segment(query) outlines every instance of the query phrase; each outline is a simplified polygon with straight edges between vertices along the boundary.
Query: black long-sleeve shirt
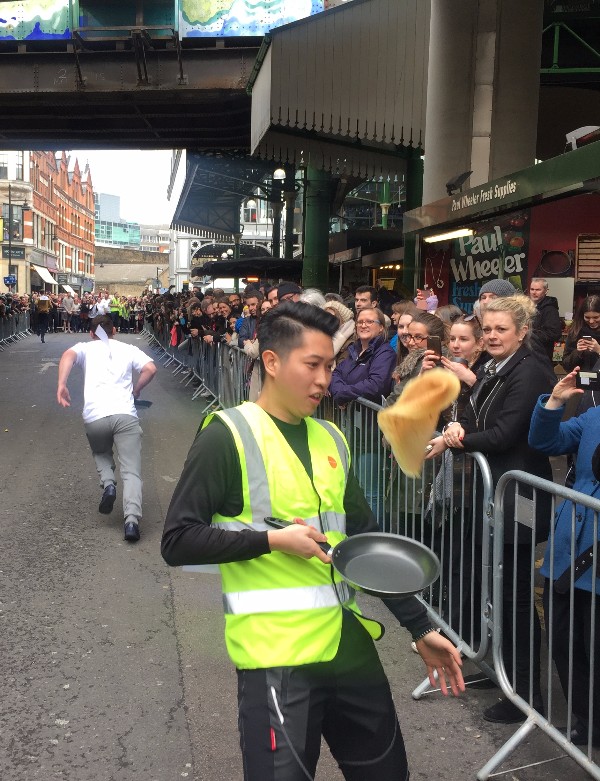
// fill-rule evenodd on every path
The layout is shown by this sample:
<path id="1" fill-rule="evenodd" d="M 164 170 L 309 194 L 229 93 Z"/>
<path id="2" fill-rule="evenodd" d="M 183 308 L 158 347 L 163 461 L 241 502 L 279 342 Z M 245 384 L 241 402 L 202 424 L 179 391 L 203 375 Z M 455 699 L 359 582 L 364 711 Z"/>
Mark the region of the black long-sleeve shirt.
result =
<path id="1" fill-rule="evenodd" d="M 215 512 L 231 518 L 239 515 L 243 508 L 242 478 L 239 457 L 231 432 L 223 422 L 216 419 L 198 434 L 191 448 L 167 513 L 161 547 L 162 556 L 169 565 L 174 566 L 242 561 L 269 554 L 268 532 L 246 531 L 230 531 L 211 526 L 211 521 Z M 351 469 L 344 498 L 347 536 L 378 530 L 377 522 Z M 413 597 L 383 601 L 399 621 L 415 638 L 431 627 L 424 607 Z M 310 476 L 312 472 L 306 424 L 294 425 L 272 418 Z"/>

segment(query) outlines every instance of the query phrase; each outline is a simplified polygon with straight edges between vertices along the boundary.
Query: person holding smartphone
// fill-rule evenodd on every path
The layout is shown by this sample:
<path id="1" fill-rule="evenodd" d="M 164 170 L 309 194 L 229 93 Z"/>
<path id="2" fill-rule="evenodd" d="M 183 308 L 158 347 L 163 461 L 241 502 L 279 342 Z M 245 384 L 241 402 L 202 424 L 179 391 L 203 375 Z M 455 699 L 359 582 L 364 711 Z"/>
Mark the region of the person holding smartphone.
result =
<path id="1" fill-rule="evenodd" d="M 587 297 L 580 303 L 568 332 L 562 364 L 566 371 L 570 372 L 578 365 L 583 372 L 592 370 L 600 357 L 600 295 L 592 295 Z"/>
<path id="2" fill-rule="evenodd" d="M 387 399 L 388 406 L 395 402 L 400 396 L 409 380 L 417 376 L 423 371 L 434 367 L 440 359 L 447 342 L 447 336 L 445 324 L 434 315 L 424 312 L 417 312 L 408 326 L 407 332 L 402 336 L 402 342 L 408 353 L 395 369 L 394 375 L 397 380 L 396 384 Z"/>

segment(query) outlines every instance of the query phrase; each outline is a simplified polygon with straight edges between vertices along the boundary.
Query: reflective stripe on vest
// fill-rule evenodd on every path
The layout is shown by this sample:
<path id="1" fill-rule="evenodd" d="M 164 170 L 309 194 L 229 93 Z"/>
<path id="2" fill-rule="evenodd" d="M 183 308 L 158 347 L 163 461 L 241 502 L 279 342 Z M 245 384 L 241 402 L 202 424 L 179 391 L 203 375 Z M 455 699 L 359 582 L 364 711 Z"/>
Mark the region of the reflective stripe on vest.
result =
<path id="1" fill-rule="evenodd" d="M 223 595 L 224 610 L 226 614 L 240 615 L 245 614 L 285 612 L 337 607 L 350 601 L 354 592 L 344 583 L 337 583 L 335 589 L 331 585 L 294 588 L 285 588 L 239 592 L 231 592 Z"/>
<path id="2" fill-rule="evenodd" d="M 233 422 L 239 433 L 245 453 L 246 466 L 248 475 L 248 481 L 252 494 L 252 522 L 259 530 L 266 530 L 273 527 L 265 527 L 264 517 L 272 515 L 268 480 L 264 460 L 257 441 L 247 420 L 238 408 L 233 408 L 225 411 L 221 414 L 228 416 Z M 257 508 L 268 508 L 269 512 L 261 511 Z M 223 524 L 224 528 L 231 529 L 231 525 Z M 248 528 L 246 524 L 242 524 L 244 528 Z"/>
<path id="3" fill-rule="evenodd" d="M 345 533 L 345 516 L 334 511 L 323 511 L 321 515 L 303 519 L 306 524 L 320 531 L 322 527 L 325 532 L 333 531 Z M 224 529 L 231 531 L 239 531 L 248 530 L 248 524 L 242 521 L 233 519 L 230 521 L 226 520 L 211 523 L 213 527 Z M 264 516 L 259 519 L 253 520 L 252 527 L 252 531 L 270 531 L 274 528 L 264 521 Z M 290 521 L 293 519 L 287 518 L 281 520 Z"/>

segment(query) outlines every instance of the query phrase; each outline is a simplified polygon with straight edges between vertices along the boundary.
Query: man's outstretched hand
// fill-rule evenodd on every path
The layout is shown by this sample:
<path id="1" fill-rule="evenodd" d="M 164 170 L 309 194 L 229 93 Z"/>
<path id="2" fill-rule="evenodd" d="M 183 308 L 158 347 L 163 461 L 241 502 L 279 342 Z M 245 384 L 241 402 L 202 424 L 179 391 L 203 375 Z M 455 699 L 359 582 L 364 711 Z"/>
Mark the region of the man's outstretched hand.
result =
<path id="1" fill-rule="evenodd" d="M 465 690 L 465 686 L 461 669 L 462 661 L 459 651 L 449 640 L 442 636 L 438 632 L 432 631 L 416 642 L 416 647 L 426 666 L 431 686 L 437 686 L 434 674 L 436 670 L 440 689 L 444 695 L 448 695 L 448 682 L 454 695 L 457 696 Z"/>

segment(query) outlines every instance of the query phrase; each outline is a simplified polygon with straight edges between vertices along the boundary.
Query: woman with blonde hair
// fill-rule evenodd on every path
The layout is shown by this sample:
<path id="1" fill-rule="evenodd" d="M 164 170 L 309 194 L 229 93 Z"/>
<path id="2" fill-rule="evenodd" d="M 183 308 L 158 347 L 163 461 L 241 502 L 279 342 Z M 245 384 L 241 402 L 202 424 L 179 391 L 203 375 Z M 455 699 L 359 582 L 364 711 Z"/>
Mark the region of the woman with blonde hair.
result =
<path id="1" fill-rule="evenodd" d="M 539 396 L 552 390 L 556 378 L 551 366 L 539 359 L 529 347 L 532 319 L 536 311 L 534 303 L 522 294 L 490 300 L 482 314 L 483 345 L 490 358 L 479 371 L 468 403 L 460 419 L 448 423 L 442 436 L 432 440 L 429 459 L 449 447 L 458 452 L 481 452 L 489 462 L 494 485 L 506 471 L 518 469 L 552 481 L 552 472 L 549 460 L 527 444 L 530 421 Z M 503 581 L 503 653 L 508 676 L 520 697 L 529 700 L 538 713 L 543 710 L 540 676 L 541 628 L 536 610 L 531 608 L 531 563 L 535 545 L 547 538 L 551 513 L 548 498 L 540 492 L 536 499 L 536 533 L 534 541 L 530 527 L 517 519 L 515 491 L 508 491 L 505 496 L 504 511 L 505 527 Z M 518 723 L 527 717 L 505 697 L 483 713 L 484 719 L 498 723 Z M 482 520 L 475 526 L 475 595 L 480 592 L 482 532 L 483 528 L 482 485 L 477 486 L 477 518 Z M 521 486 L 520 495 L 527 499 L 526 490 Z M 530 632 L 534 651 L 530 655 Z M 515 649 L 514 667 L 512 658 L 513 641 Z M 517 595 L 513 598 L 513 578 Z M 516 631 L 513 639 L 513 615 Z"/>

